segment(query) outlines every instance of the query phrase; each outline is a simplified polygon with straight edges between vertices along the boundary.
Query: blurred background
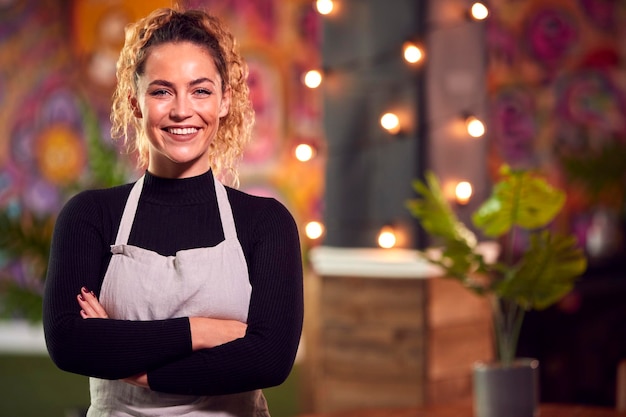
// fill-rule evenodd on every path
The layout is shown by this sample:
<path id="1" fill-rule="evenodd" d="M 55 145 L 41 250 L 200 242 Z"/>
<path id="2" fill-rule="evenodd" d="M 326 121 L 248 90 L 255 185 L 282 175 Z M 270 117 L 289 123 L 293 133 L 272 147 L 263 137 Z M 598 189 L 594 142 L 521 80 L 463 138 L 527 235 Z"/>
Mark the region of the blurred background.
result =
<path id="1" fill-rule="evenodd" d="M 463 0 L 186 0 L 180 4 L 207 9 L 227 22 L 239 41 L 250 68 L 250 84 L 256 115 L 255 134 L 241 166 L 241 190 L 277 198 L 291 210 L 300 228 L 304 256 L 306 309 L 305 330 L 298 362 L 286 384 L 266 391 L 273 417 L 291 417 L 308 412 L 372 405 L 400 405 L 441 401 L 469 394 L 470 361 L 490 357 L 489 323 L 475 299 L 458 296 L 455 286 L 434 284 L 424 293 L 396 286 L 385 301 L 399 308 L 386 318 L 401 329 L 390 339 L 375 330 L 348 341 L 324 330 L 340 328 L 343 335 L 362 325 L 369 307 L 381 306 L 372 299 L 392 287 L 383 285 L 360 292 L 358 312 L 342 323 L 339 304 L 364 287 L 328 286 L 321 276 L 338 274 L 317 269 L 309 254 L 331 248 L 358 249 L 360 256 L 338 260 L 354 278 L 362 251 L 386 265 L 393 262 L 384 248 L 413 250 L 427 246 L 428 240 L 406 209 L 405 200 L 414 197 L 410 182 L 430 169 L 437 173 L 460 218 L 466 220 L 490 192 L 490 184 L 502 162 L 519 168 L 536 168 L 568 193 L 566 208 L 555 227 L 575 233 L 589 260 L 589 268 L 570 295 L 549 310 L 529 314 L 523 329 L 519 354 L 541 360 L 541 401 L 613 405 L 616 361 L 626 356 L 625 260 L 626 120 L 626 3 L 621 0 L 495 0 L 479 5 Z M 88 404 L 87 379 L 58 371 L 47 357 L 40 327 L 41 305 L 49 242 L 56 214 L 68 198 L 81 189 L 114 185 L 138 179 L 133 158 L 109 138 L 109 113 L 117 60 L 125 25 L 172 1 L 150 0 L 0 0 L 0 330 L 0 416 L 78 416 Z M 389 354 L 408 340 L 402 359 Z M 419 329 L 405 333 L 417 321 Z"/>

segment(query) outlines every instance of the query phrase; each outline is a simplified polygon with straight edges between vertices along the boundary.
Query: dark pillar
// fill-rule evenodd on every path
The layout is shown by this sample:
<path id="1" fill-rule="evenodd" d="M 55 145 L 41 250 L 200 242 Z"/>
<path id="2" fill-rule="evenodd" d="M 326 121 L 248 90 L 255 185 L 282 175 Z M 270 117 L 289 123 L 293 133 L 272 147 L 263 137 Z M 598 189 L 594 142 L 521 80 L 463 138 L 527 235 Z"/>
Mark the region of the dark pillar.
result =
<path id="1" fill-rule="evenodd" d="M 356 0 L 344 2 L 336 15 L 324 18 L 324 38 L 322 48 L 323 65 L 327 75 L 324 91 L 324 125 L 328 148 L 325 196 L 325 222 L 327 230 L 325 245 L 343 247 L 375 247 L 380 227 L 389 224 L 402 228 L 406 235 L 405 247 L 419 247 L 418 228 L 405 206 L 406 200 L 415 196 L 410 182 L 422 174 L 425 137 L 425 126 L 419 120 L 425 120 L 423 101 L 424 93 L 423 71 L 406 63 L 402 56 L 402 45 L 406 40 L 418 38 L 423 31 L 425 1 L 407 0 Z M 391 135 L 382 129 L 379 122 L 381 115 L 390 110 L 405 112 L 408 124 L 399 135 Z"/>

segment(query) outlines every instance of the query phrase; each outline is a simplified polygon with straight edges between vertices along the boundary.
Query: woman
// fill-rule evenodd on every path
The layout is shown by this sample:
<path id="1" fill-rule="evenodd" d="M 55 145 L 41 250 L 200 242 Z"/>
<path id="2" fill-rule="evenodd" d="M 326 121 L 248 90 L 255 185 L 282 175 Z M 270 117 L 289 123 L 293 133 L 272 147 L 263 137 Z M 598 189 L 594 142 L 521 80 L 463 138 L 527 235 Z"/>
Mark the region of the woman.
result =
<path id="1" fill-rule="evenodd" d="M 104 190 L 85 191 L 72 198 L 61 211 L 55 227 L 44 299 L 44 326 L 50 358 L 63 370 L 90 376 L 91 405 L 87 416 L 269 416 L 261 388 L 282 384 L 292 368 L 301 332 L 303 315 L 301 254 L 296 224 L 286 208 L 274 199 L 255 197 L 222 185 L 214 175 L 231 178 L 236 184 L 236 164 L 250 135 L 253 118 L 246 82 L 247 69 L 231 36 L 215 18 L 203 12 L 160 9 L 127 28 L 125 45 L 118 60 L 118 84 L 112 108 L 113 135 L 125 138 L 147 171 L 138 182 Z"/>

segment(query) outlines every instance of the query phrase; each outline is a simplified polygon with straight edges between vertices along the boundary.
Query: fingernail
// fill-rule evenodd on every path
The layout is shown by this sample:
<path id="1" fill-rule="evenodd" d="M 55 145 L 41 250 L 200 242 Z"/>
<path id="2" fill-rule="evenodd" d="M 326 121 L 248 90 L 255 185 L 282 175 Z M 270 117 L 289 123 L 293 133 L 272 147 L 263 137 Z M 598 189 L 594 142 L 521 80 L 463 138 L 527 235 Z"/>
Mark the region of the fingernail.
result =
<path id="1" fill-rule="evenodd" d="M 92 291 L 90 291 L 90 294 L 94 297 L 96 297 L 95 293 Z"/>
<path id="2" fill-rule="evenodd" d="M 83 296 L 79 294 L 78 297 L 81 301 L 84 301 L 84 297 Z"/>
<path id="3" fill-rule="evenodd" d="M 83 286 L 81 289 L 81 291 L 85 293 L 89 293 L 89 290 L 87 289 L 88 288 Z"/>

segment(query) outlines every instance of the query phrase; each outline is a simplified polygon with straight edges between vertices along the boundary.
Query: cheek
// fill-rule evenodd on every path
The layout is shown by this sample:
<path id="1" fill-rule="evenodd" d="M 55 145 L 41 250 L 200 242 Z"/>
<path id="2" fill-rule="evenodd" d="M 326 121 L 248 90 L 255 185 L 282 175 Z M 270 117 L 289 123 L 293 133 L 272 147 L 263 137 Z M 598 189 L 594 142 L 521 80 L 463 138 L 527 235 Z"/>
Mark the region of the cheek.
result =
<path id="1" fill-rule="evenodd" d="M 215 104 L 210 104 L 206 103 L 208 104 L 204 104 L 198 105 L 195 109 L 196 113 L 198 114 L 200 118 L 204 120 L 205 123 L 210 124 L 217 122 L 219 115 L 219 107 Z"/>
<path id="2" fill-rule="evenodd" d="M 158 123 L 169 114 L 169 104 L 162 102 L 157 102 L 153 103 L 149 103 L 143 110 L 144 117 L 149 124 L 153 125 Z"/>

